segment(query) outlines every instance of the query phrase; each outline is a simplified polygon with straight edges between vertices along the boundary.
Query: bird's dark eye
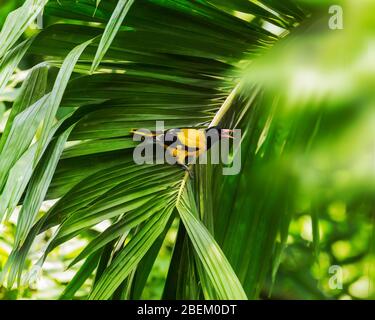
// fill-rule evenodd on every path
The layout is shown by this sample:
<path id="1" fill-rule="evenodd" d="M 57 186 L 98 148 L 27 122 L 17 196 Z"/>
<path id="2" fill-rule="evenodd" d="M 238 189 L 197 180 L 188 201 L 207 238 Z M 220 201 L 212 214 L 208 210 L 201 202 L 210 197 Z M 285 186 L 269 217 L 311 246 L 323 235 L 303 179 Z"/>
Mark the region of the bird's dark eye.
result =
<path id="1" fill-rule="evenodd" d="M 177 140 L 177 136 L 175 134 L 171 133 L 167 133 L 165 136 L 165 141 L 168 142 L 176 142 Z"/>

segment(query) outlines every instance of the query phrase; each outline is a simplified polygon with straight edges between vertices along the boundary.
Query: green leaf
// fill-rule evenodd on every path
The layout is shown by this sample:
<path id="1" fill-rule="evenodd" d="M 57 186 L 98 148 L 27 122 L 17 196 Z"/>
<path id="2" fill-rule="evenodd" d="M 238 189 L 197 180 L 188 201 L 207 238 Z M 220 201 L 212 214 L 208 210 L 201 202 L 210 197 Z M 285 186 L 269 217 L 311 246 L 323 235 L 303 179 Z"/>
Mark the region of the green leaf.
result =
<path id="1" fill-rule="evenodd" d="M 68 300 L 73 299 L 75 294 L 81 287 L 84 283 L 93 273 L 97 266 L 99 262 L 102 251 L 97 251 L 89 256 L 69 283 L 65 288 L 63 292 L 59 298 L 61 300 Z"/>
<path id="2" fill-rule="evenodd" d="M 198 214 L 193 194 L 189 183 L 183 192 L 177 207 L 181 217 L 193 246 L 211 283 L 220 299 L 233 300 L 243 300 L 247 298 L 241 284 L 228 261 L 224 255 L 221 249 L 203 224 L 198 219 Z"/>
<path id="3" fill-rule="evenodd" d="M 142 294 L 145 287 L 151 271 L 154 265 L 162 247 L 167 234 L 170 229 L 173 222 L 175 218 L 175 214 L 172 214 L 166 227 L 163 232 L 154 243 L 147 253 L 140 262 L 137 266 L 131 285 L 131 290 L 127 298 L 130 299 L 137 300 L 141 299 Z"/>
<path id="4" fill-rule="evenodd" d="M 84 141 L 71 147 L 65 149 L 61 158 L 64 159 L 93 154 L 112 151 L 117 150 L 121 150 L 134 148 L 137 144 L 130 138 L 116 138 L 114 139 L 100 139 L 88 141 Z"/>
<path id="5" fill-rule="evenodd" d="M 13 49 L 6 53 L 6 54 L 0 62 L 0 94 L 2 94 L 6 86 L 14 71 L 29 48 L 34 38 L 29 38 L 31 39 L 26 40 L 18 45 Z"/>
<path id="6" fill-rule="evenodd" d="M 22 208 L 19 214 L 16 231 L 15 242 L 15 247 L 17 247 L 23 243 L 34 222 L 40 207 L 44 199 L 56 168 L 59 159 L 68 137 L 73 127 L 69 128 L 71 129 L 66 130 L 63 134 L 59 136 L 53 144 L 49 146 L 38 167 L 35 171 L 32 179 L 31 179 L 29 187 L 26 193 Z"/>
<path id="7" fill-rule="evenodd" d="M 38 15 L 43 9 L 48 0 L 26 0 L 22 7 L 15 10 L 9 14 L 4 24 L 0 34 L 0 43 L 2 44 L 0 50 L 0 59 L 5 55 L 21 36 L 28 26 L 35 20 Z"/>
<path id="8" fill-rule="evenodd" d="M 1 195 L 0 204 L 0 222 L 1 222 L 5 214 L 8 219 L 17 205 L 28 182 L 31 177 L 32 173 L 32 164 L 34 160 L 36 152 L 36 145 L 35 145 L 26 151 L 14 165 L 9 172 L 8 180 L 4 187 L 3 191 Z"/>
<path id="9" fill-rule="evenodd" d="M 87 245 L 83 251 L 77 256 L 69 266 L 69 268 L 93 252 L 94 252 L 103 247 L 115 239 L 128 232 L 135 227 L 140 224 L 144 221 L 148 219 L 162 209 L 165 204 L 159 201 L 155 205 L 154 201 L 148 203 L 144 206 L 134 210 L 125 215 L 120 221 L 114 224 L 107 229 L 101 234 Z"/>
<path id="10" fill-rule="evenodd" d="M 48 106 L 47 113 L 44 118 L 39 140 L 38 155 L 40 154 L 44 146 L 47 141 L 50 131 L 54 123 L 56 113 L 62 99 L 65 89 L 73 71 L 76 63 L 82 53 L 89 44 L 91 44 L 92 40 L 90 40 L 76 47 L 69 53 L 64 62 L 58 74 L 56 79 L 48 101 Z"/>
<path id="11" fill-rule="evenodd" d="M 128 12 L 135 0 L 119 0 L 115 9 L 105 29 L 102 37 L 91 68 L 91 74 L 95 71 L 109 48 Z"/>
<path id="12" fill-rule="evenodd" d="M 95 300 L 108 299 L 115 291 L 137 265 L 151 247 L 154 242 L 163 231 L 165 228 L 173 209 L 167 207 L 166 209 L 155 215 L 149 220 L 120 252 L 114 260 L 104 272 L 102 276 L 94 287 L 89 297 L 90 300 Z"/>
<path id="13" fill-rule="evenodd" d="M 0 190 L 1 190 L 5 182 L 8 172 L 10 169 L 27 149 L 30 145 L 34 137 L 41 122 L 47 111 L 49 95 L 46 95 L 32 105 L 16 116 L 7 139 L 1 152 L 0 165 Z"/>
<path id="14" fill-rule="evenodd" d="M 23 83 L 19 94 L 13 105 L 0 141 L 0 154 L 8 137 L 14 120 L 17 115 L 33 104 L 42 97 L 45 93 L 47 82 L 48 67 L 44 64 L 38 65 L 33 68 L 32 69 Z"/>

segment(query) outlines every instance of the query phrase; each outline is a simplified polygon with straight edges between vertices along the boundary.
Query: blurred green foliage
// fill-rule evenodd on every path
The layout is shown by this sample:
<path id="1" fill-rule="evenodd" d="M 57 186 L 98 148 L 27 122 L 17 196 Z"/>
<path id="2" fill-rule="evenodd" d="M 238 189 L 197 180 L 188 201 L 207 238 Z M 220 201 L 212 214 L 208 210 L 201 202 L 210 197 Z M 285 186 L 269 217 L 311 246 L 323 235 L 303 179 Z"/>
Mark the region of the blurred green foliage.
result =
<path id="1" fill-rule="evenodd" d="M 0 9 L 1 7 L 0 16 L 0 28 L 3 25 L 6 18 L 10 12 L 14 10 L 21 5 L 22 5 L 23 1 L 21 0 L 0 0 Z"/>

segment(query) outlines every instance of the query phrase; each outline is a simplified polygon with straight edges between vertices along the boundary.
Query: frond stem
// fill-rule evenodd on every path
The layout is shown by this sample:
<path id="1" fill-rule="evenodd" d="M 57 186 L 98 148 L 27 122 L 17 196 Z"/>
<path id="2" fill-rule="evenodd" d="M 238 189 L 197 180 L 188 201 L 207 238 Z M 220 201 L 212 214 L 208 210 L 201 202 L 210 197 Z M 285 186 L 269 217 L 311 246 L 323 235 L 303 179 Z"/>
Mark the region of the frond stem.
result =
<path id="1" fill-rule="evenodd" d="M 215 115 L 209 126 L 210 127 L 219 125 L 219 124 L 223 118 L 226 113 L 230 108 L 234 99 L 238 92 L 241 85 L 240 81 L 231 92 L 226 99 L 218 111 Z M 186 171 L 185 175 L 181 183 L 180 187 L 176 201 L 176 206 L 178 205 L 181 199 L 182 194 L 185 188 L 187 182 L 190 176 L 189 172 L 193 165 L 192 163 L 189 167 L 189 171 Z"/>

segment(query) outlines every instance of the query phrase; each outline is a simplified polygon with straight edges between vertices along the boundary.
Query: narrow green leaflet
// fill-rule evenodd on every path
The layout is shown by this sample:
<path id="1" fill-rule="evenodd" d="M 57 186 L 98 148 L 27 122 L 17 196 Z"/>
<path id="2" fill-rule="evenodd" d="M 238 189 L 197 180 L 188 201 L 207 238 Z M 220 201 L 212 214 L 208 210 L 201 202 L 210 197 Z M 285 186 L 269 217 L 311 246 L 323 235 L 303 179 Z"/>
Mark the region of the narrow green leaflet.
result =
<path id="1" fill-rule="evenodd" d="M 231 266 L 213 237 L 202 223 L 198 219 L 198 214 L 193 194 L 192 193 L 191 186 L 188 184 L 183 192 L 177 207 L 181 218 L 184 224 L 190 239 L 203 267 L 209 278 L 219 298 L 225 300 L 245 300 L 247 297 L 238 279 Z"/>
<path id="2" fill-rule="evenodd" d="M 103 247 L 110 242 L 128 232 L 132 229 L 158 212 L 164 207 L 164 203 L 160 201 L 153 201 L 127 214 L 118 222 L 114 224 L 107 229 L 96 238 L 89 243 L 85 248 L 72 262 L 69 267 L 70 267 L 86 257 L 93 252 L 94 252 Z"/>
<path id="3" fill-rule="evenodd" d="M 21 210 L 27 210 L 28 214 L 22 213 L 19 221 L 25 219 L 33 219 L 33 212 L 39 209 L 38 203 L 43 201 L 46 190 L 49 185 L 49 181 L 53 174 L 53 170 L 57 160 L 61 154 L 63 146 L 72 128 L 68 128 L 59 138 L 56 138 L 55 142 L 48 147 L 48 151 L 44 156 L 39 168 L 36 171 L 33 179 L 27 192 L 29 198 L 30 208 L 23 206 Z M 8 215 L 14 210 L 26 188 L 34 171 L 34 162 L 36 155 L 37 143 L 30 147 L 12 169 L 4 193 L 4 199 L 2 196 L 0 204 L 3 209 L 3 204 L 8 206 Z M 1 284 L 4 280 L 9 271 L 9 276 L 7 280 L 7 286 L 11 288 L 18 275 L 18 284 L 20 286 L 21 274 L 26 257 L 34 240 L 48 216 L 46 213 L 38 222 L 33 225 L 23 226 L 29 230 L 22 245 L 14 248 L 3 269 L 0 278 Z M 50 141 L 65 119 L 64 117 L 53 127 L 47 141 Z M 42 192 L 36 195 L 36 191 Z"/>
<path id="4" fill-rule="evenodd" d="M 86 141 L 65 149 L 63 153 L 62 158 L 71 158 L 86 155 L 112 151 L 117 150 L 121 150 L 134 148 L 137 144 L 133 140 L 132 138 L 118 138 L 116 139 L 102 139 Z"/>
<path id="5" fill-rule="evenodd" d="M 7 211 L 7 218 L 11 214 L 21 199 L 22 195 L 26 188 L 35 169 L 34 164 L 39 162 L 40 158 L 37 154 L 39 144 L 35 143 L 24 153 L 11 169 L 2 193 L 0 200 L 0 222 Z M 47 139 L 47 143 L 45 147 L 42 151 L 44 152 L 56 131 L 64 121 L 66 119 L 61 119 L 58 123 L 54 125 Z M 48 157 L 46 161 L 51 160 Z"/>
<path id="6" fill-rule="evenodd" d="M 7 53 L 0 62 L 0 93 L 1 95 L 6 86 L 14 71 L 25 54 L 29 48 L 34 38 L 29 38 L 31 39 L 26 40 Z"/>
<path id="7" fill-rule="evenodd" d="M 46 95 L 31 106 L 16 116 L 6 142 L 0 156 L 0 189 L 4 196 L 4 190 L 2 190 L 8 178 L 8 174 L 12 167 L 20 158 L 31 144 L 39 125 L 42 120 L 48 105 L 48 95 Z M 4 200 L 0 200 L 0 208 L 1 206 L 1 202 Z"/>
<path id="8" fill-rule="evenodd" d="M 114 201 L 109 199 L 105 199 L 105 203 L 93 206 L 87 209 L 81 211 L 77 211 L 74 215 L 70 217 L 64 222 L 59 231 L 59 237 L 67 236 L 76 232 L 83 228 L 93 226 L 103 220 L 118 216 L 125 212 L 127 212 L 139 208 L 155 197 L 154 194 L 155 194 L 169 188 L 164 186 L 158 186 L 142 190 L 141 186 L 135 192 L 129 189 L 126 195 L 116 197 Z"/>
<path id="9" fill-rule="evenodd" d="M 73 298 L 75 294 L 81 287 L 84 283 L 92 274 L 97 267 L 102 251 L 97 251 L 88 257 L 73 278 L 65 288 L 63 292 L 59 298 L 61 300 L 68 300 Z"/>
<path id="10" fill-rule="evenodd" d="M 22 195 L 23 190 L 25 189 L 30 178 L 32 174 L 32 164 L 35 156 L 36 150 L 36 145 L 27 150 L 10 170 L 8 179 L 0 198 L 0 224 L 5 214 L 7 218 L 11 215 L 17 204 Z"/>
<path id="11" fill-rule="evenodd" d="M 136 270 L 134 270 L 134 278 L 133 276 L 129 295 L 125 298 L 130 299 L 137 300 L 141 299 L 142 293 L 146 285 L 148 278 L 162 247 L 166 237 L 168 233 L 175 218 L 175 214 L 172 214 L 167 225 L 165 229 L 155 242 L 147 253 L 142 259 L 137 266 Z"/>
<path id="12" fill-rule="evenodd" d="M 49 133 L 55 121 L 55 117 L 57 110 L 60 105 L 61 101 L 69 80 L 76 64 L 80 56 L 87 46 L 91 44 L 92 40 L 90 40 L 74 48 L 68 55 L 65 59 L 55 81 L 54 86 L 52 90 L 50 95 L 49 104 L 46 116 L 44 118 L 39 143 L 38 153 L 39 155 L 46 142 L 48 138 Z"/>
<path id="13" fill-rule="evenodd" d="M 24 241 L 34 222 L 37 214 L 46 194 L 56 168 L 59 159 L 68 137 L 73 127 L 71 127 L 62 134 L 48 149 L 36 170 L 31 181 L 24 200 L 22 208 L 19 215 L 16 231 L 15 246 L 18 247 Z"/>
<path id="14" fill-rule="evenodd" d="M 22 7 L 15 10 L 9 14 L 1 31 L 0 36 L 0 41 L 1 45 L 0 50 L 0 58 L 2 58 L 11 48 L 21 36 L 26 29 L 36 18 L 42 11 L 48 0 L 26 0 Z"/>
<path id="15" fill-rule="evenodd" d="M 6 126 L 0 140 L 0 153 L 1 153 L 11 129 L 14 120 L 17 115 L 23 111 L 28 107 L 32 105 L 38 100 L 43 97 L 45 93 L 47 82 L 48 67 L 44 64 L 33 67 L 28 76 L 23 83 L 19 95 L 13 104 L 10 114 L 7 121 Z"/>
<path id="16" fill-rule="evenodd" d="M 7 140 L 1 153 L 0 162 L 0 190 L 1 190 L 6 180 L 8 172 L 30 145 L 34 137 L 48 105 L 48 95 L 46 95 L 21 113 L 17 115 L 15 119 Z"/>
<path id="17" fill-rule="evenodd" d="M 102 37 L 91 68 L 91 73 L 95 71 L 99 65 L 105 54 L 109 48 L 128 12 L 135 0 L 119 0 L 119 1 L 106 27 Z"/>
<path id="18" fill-rule="evenodd" d="M 168 207 L 151 218 L 119 253 L 102 275 L 97 283 L 94 287 L 89 297 L 90 300 L 102 300 L 109 299 L 111 296 L 141 260 L 145 255 L 165 228 L 172 213 L 174 207 Z"/>

